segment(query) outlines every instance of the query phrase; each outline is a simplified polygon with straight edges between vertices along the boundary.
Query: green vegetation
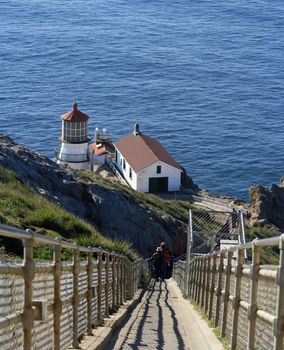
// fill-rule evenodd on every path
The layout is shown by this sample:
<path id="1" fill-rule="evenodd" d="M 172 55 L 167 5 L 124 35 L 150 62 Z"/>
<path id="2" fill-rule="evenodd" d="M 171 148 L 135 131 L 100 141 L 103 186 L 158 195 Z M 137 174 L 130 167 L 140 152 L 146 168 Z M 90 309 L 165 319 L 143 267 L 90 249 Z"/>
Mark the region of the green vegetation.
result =
<path id="1" fill-rule="evenodd" d="M 27 186 L 22 183 L 12 171 L 0 167 L 0 223 L 24 229 L 30 228 L 37 233 L 61 238 L 65 240 L 72 241 L 84 246 L 92 246 L 99 247 L 127 255 L 132 261 L 138 258 L 137 253 L 131 248 L 130 244 L 124 241 L 111 240 L 105 237 L 91 225 L 75 216 L 75 215 L 61 208 L 54 203 L 50 202 L 42 196 L 34 192 Z M 12 252 L 17 255 L 22 254 L 21 241 L 17 240 L 2 238 L 1 245 L 5 247 L 7 252 Z M 53 249 L 39 245 L 35 247 L 35 256 L 39 258 L 51 258 Z M 63 256 L 69 257 L 71 253 L 67 251 L 63 251 Z"/>
<path id="2" fill-rule="evenodd" d="M 114 189 L 119 190 L 132 201 L 147 209 L 149 208 L 155 211 L 157 211 L 163 214 L 165 219 L 167 215 L 175 218 L 187 223 L 188 221 L 188 210 L 195 207 L 190 204 L 190 203 L 182 201 L 164 200 L 154 195 L 137 192 L 115 180 L 107 179 L 93 173 L 82 171 L 78 171 L 77 174 L 79 178 L 90 183 L 96 184 L 106 189 Z M 216 227 L 218 228 L 220 224 L 213 219 L 208 212 L 208 215 L 196 216 L 194 218 L 194 226 L 197 231 L 203 232 L 203 234 L 208 240 L 210 237 L 210 243 L 212 238 L 210 233 L 211 231 L 216 232 Z M 260 239 L 276 236 L 280 234 L 279 230 L 273 225 L 266 225 L 262 227 L 246 228 L 247 236 L 246 238 L 247 242 L 251 241 L 257 237 Z M 278 264 L 279 254 L 279 249 L 275 245 L 275 247 L 262 248 L 261 259 L 261 264 Z M 250 257 L 250 250 L 248 250 L 249 259 Z"/>
<path id="3" fill-rule="evenodd" d="M 256 238 L 261 239 L 275 237 L 280 235 L 281 234 L 278 228 L 275 226 L 271 224 L 267 224 L 261 227 L 259 226 L 248 228 L 246 230 L 246 237 L 248 242 L 252 241 Z M 279 261 L 279 247 L 277 246 L 273 246 L 269 247 L 266 247 L 262 248 L 261 253 L 261 264 L 269 264 L 278 265 Z M 247 250 L 249 259 L 251 258 L 251 250 Z"/>
<path id="4" fill-rule="evenodd" d="M 182 201 L 165 200 L 155 195 L 147 193 L 143 193 L 135 191 L 129 187 L 124 185 L 117 181 L 107 179 L 93 173 L 84 171 L 78 171 L 77 174 L 79 178 L 85 181 L 89 182 L 94 183 L 107 189 L 114 189 L 119 190 L 130 200 L 140 205 L 141 207 L 159 212 L 166 216 L 168 215 L 186 223 L 188 222 L 188 210 L 193 207 L 190 203 Z"/>

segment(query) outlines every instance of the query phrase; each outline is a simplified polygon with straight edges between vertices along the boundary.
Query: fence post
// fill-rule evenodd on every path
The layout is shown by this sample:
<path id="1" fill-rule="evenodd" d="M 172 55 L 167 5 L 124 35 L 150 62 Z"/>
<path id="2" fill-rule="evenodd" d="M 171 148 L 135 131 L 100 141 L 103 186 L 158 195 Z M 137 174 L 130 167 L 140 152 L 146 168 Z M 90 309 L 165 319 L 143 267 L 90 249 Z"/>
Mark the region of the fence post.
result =
<path id="1" fill-rule="evenodd" d="M 210 286 L 211 268 L 211 256 L 208 256 L 207 258 L 207 262 L 206 271 L 207 269 L 206 276 L 206 286 L 205 303 L 205 313 L 208 314 L 209 302 Z"/>
<path id="2" fill-rule="evenodd" d="M 190 281 L 189 290 L 189 294 L 192 299 L 194 298 L 194 290 L 195 274 L 195 270 L 196 258 L 193 258 L 190 262 Z"/>
<path id="3" fill-rule="evenodd" d="M 184 293 L 185 297 L 189 298 L 189 267 L 191 251 L 192 230 L 192 211 L 193 210 L 189 209 L 189 219 L 187 231 L 187 243 L 186 262 L 185 270 L 184 287 Z"/>
<path id="4" fill-rule="evenodd" d="M 98 319 L 98 323 L 101 324 L 102 322 L 102 252 L 100 251 L 98 252 L 97 253 L 97 278 L 98 282 L 97 289 L 97 307 L 98 313 L 97 317 Z"/>
<path id="5" fill-rule="evenodd" d="M 119 287 L 119 294 L 120 298 L 119 299 L 119 303 L 120 305 L 123 304 L 123 273 L 122 268 L 123 270 L 122 261 L 122 256 L 119 256 L 119 276 L 120 280 Z"/>
<path id="6" fill-rule="evenodd" d="M 193 258 L 192 262 L 193 266 L 192 271 L 192 281 L 190 291 L 191 289 L 190 295 L 191 293 L 191 298 L 194 299 L 195 295 L 196 280 L 197 268 L 196 270 L 197 264 L 197 258 L 195 258 L 197 257 Z"/>
<path id="7" fill-rule="evenodd" d="M 224 337 L 226 332 L 227 320 L 228 307 L 229 297 L 230 288 L 231 274 L 232 259 L 233 253 L 232 251 L 228 251 L 227 254 L 227 258 L 226 275 L 224 292 L 223 301 L 224 305 L 223 306 L 222 327 L 221 325 L 221 337 Z"/>
<path id="8" fill-rule="evenodd" d="M 277 303 L 276 318 L 274 324 L 274 345 L 273 349 L 278 350 L 282 349 L 284 328 L 284 236 L 282 233 L 279 244 L 280 253 L 279 262 L 279 266 L 277 270 L 277 282 L 278 286 L 277 297 Z"/>
<path id="9" fill-rule="evenodd" d="M 114 252 L 112 255 L 112 308 L 114 312 L 116 308 L 116 273 L 115 262 L 116 258 Z"/>
<path id="10" fill-rule="evenodd" d="M 248 349 L 254 349 L 255 339 L 256 320 L 257 306 L 258 283 L 259 276 L 260 254 L 261 248 L 255 245 L 256 240 L 254 240 L 252 244 L 252 263 L 250 267 L 250 277 L 251 281 L 250 294 L 250 304 L 248 310 L 249 325 L 248 330 Z"/>
<path id="11" fill-rule="evenodd" d="M 207 261 L 207 257 L 203 257 L 202 260 L 202 279 L 201 284 L 202 282 L 201 289 L 201 307 L 204 308 L 205 300 L 206 285 L 207 269 L 206 263 Z"/>
<path id="12" fill-rule="evenodd" d="M 211 274 L 210 293 L 209 300 L 209 310 L 208 319 L 211 320 L 213 315 L 213 302 L 215 286 L 215 282 L 216 266 L 216 261 L 217 257 L 215 252 L 213 256 L 213 261 L 212 265 Z"/>
<path id="13" fill-rule="evenodd" d="M 238 248 L 237 266 L 235 272 L 236 279 L 234 297 L 232 304 L 233 306 L 233 320 L 232 324 L 231 341 L 230 348 L 231 350 L 235 350 L 236 348 L 237 342 L 238 320 L 239 316 L 240 300 L 241 282 L 244 256 L 244 252 L 242 249 Z"/>
<path id="14" fill-rule="evenodd" d="M 126 297 L 126 286 L 127 280 L 126 269 L 127 259 L 125 256 L 123 259 L 123 302 L 125 302 L 127 298 Z"/>
<path id="15" fill-rule="evenodd" d="M 120 280 L 119 263 L 119 255 L 116 255 L 116 296 L 115 294 L 116 304 L 118 308 L 119 306 L 119 288 Z"/>
<path id="16" fill-rule="evenodd" d="M 33 289 L 33 281 L 35 273 L 35 266 L 33 258 L 33 238 L 23 240 L 24 252 L 24 258 L 22 268 L 23 266 L 24 288 L 24 300 L 23 323 L 24 346 L 24 350 L 32 350 L 32 339 L 33 317 L 32 305 Z M 30 233 L 33 234 L 31 230 L 26 230 Z"/>
<path id="17" fill-rule="evenodd" d="M 90 247 L 89 247 L 91 251 L 88 254 L 87 277 L 88 275 L 87 296 L 87 331 L 88 335 L 92 335 L 93 316 L 92 313 L 92 304 L 94 296 L 93 283 L 93 266 L 94 268 L 93 261 L 93 253 Z"/>
<path id="18" fill-rule="evenodd" d="M 135 292 L 135 271 L 134 267 L 135 263 L 134 261 L 131 265 L 131 280 L 132 296 L 131 296 L 133 299 Z"/>
<path id="19" fill-rule="evenodd" d="M 199 282 L 199 268 L 200 258 L 198 257 L 196 258 L 195 273 L 195 283 L 194 296 L 194 300 L 197 302 Z"/>
<path id="20" fill-rule="evenodd" d="M 199 305 L 200 303 L 201 288 L 202 270 L 202 258 L 200 257 L 198 257 L 198 264 L 197 280 L 196 297 L 196 301 Z"/>
<path id="21" fill-rule="evenodd" d="M 79 290 L 78 286 L 80 269 L 79 250 L 78 248 L 74 250 L 73 255 L 73 298 L 72 302 L 73 308 L 73 339 L 72 344 L 73 348 L 78 348 L 79 346 L 78 333 L 78 317 L 79 297 Z"/>
<path id="22" fill-rule="evenodd" d="M 220 312 L 220 305 L 222 293 L 222 280 L 224 261 L 224 253 L 222 252 L 220 252 L 219 264 L 218 271 L 218 282 L 216 292 L 217 300 L 216 298 L 216 303 L 215 322 L 215 327 L 217 327 L 219 322 Z"/>
<path id="23" fill-rule="evenodd" d="M 109 253 L 106 253 L 105 258 L 105 316 L 108 317 L 109 315 Z"/>
<path id="24" fill-rule="evenodd" d="M 61 251 L 61 244 L 54 246 L 53 261 L 54 284 L 54 305 L 53 310 L 54 320 L 53 324 L 54 332 L 54 350 L 60 350 L 60 321 L 62 309 L 61 292 L 61 276 L 62 272 Z"/>

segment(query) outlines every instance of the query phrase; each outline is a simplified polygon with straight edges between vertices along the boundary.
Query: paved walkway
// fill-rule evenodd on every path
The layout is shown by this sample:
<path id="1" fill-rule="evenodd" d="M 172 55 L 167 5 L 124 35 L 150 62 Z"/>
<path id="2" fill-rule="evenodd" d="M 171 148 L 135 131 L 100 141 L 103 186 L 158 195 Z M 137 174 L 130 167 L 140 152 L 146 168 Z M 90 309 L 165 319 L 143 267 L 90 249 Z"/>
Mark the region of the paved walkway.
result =
<path id="1" fill-rule="evenodd" d="M 188 301 L 183 298 L 179 289 L 173 279 L 166 282 L 151 282 L 141 301 L 128 318 L 115 333 L 108 344 L 104 349 L 109 350 L 149 349 L 166 350 L 223 350 L 222 346 L 207 324 L 195 311 Z"/>

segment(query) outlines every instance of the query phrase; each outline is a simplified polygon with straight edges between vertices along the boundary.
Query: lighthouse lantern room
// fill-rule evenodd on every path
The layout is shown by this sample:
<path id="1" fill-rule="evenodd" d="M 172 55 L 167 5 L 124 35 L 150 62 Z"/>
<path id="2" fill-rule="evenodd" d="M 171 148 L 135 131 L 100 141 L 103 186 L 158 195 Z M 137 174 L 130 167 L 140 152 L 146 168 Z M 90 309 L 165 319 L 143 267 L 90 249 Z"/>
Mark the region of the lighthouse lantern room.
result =
<path id="1" fill-rule="evenodd" d="M 71 168 L 76 169 L 91 170 L 89 150 L 89 142 L 90 140 L 88 136 L 88 122 L 89 116 L 86 114 L 78 110 L 77 103 L 74 103 L 70 112 L 65 113 L 61 116 L 62 122 L 61 148 L 59 152 L 57 152 L 57 164 L 68 164 Z"/>

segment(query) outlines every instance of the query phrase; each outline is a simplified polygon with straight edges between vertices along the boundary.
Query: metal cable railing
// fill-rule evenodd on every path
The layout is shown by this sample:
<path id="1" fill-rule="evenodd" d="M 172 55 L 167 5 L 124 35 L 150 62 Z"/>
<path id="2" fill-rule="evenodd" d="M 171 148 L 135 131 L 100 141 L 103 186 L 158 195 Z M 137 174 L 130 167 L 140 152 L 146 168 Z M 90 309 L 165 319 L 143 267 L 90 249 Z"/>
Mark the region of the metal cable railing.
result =
<path id="1" fill-rule="evenodd" d="M 230 246 L 245 242 L 244 223 L 244 218 L 242 213 L 234 211 L 232 212 L 222 212 L 191 209 L 189 212 L 189 231 L 190 235 L 189 239 L 190 243 L 190 255 L 198 255 L 207 254 L 211 252 L 219 250 L 226 246 Z"/>
<path id="2" fill-rule="evenodd" d="M 103 318 L 118 309 L 123 302 L 132 297 L 137 290 L 141 275 L 143 259 L 131 263 L 125 256 L 97 248 L 89 248 L 61 240 L 37 234 L 29 230 L 26 231 L 0 224 L 0 236 L 21 239 L 23 243 L 24 257 L 22 261 L 4 257 L 0 261 L 0 350 L 33 349 L 51 349 L 51 343 L 54 350 L 65 349 L 71 346 L 75 348 L 79 348 L 79 338 L 85 333 L 92 335 L 92 330 L 95 325 L 102 323 Z M 34 248 L 37 243 L 53 247 L 53 261 L 37 261 L 33 256 Z M 73 261 L 62 261 L 62 249 L 72 250 Z"/>

